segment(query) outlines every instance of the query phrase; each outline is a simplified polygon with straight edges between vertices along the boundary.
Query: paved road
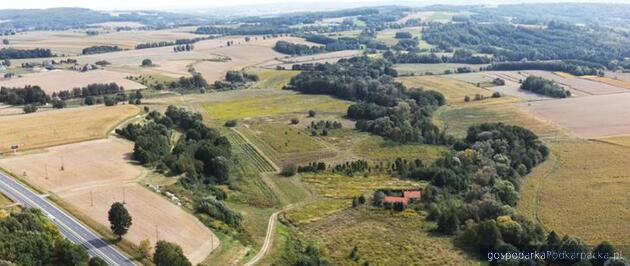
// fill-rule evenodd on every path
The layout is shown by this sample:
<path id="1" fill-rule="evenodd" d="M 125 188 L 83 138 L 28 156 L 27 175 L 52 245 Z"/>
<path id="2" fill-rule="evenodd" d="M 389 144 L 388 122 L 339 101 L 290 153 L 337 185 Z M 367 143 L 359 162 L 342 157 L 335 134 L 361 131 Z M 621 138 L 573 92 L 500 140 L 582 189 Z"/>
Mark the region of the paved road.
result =
<path id="1" fill-rule="evenodd" d="M 0 172 L 0 191 L 8 197 L 16 202 L 20 203 L 25 207 L 41 209 L 57 226 L 60 232 L 69 240 L 86 248 L 86 249 L 91 256 L 97 256 L 103 259 L 110 265 L 134 265 L 132 262 L 112 246 L 89 229 L 84 226 L 71 216 L 58 208 L 45 199 L 14 179 Z"/>

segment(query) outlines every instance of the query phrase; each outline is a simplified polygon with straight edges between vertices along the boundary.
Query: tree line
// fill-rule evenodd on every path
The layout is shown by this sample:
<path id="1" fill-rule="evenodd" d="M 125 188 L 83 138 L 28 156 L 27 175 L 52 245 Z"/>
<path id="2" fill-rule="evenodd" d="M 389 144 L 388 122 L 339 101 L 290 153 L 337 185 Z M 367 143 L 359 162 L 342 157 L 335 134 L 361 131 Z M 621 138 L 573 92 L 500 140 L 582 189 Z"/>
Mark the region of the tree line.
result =
<path id="1" fill-rule="evenodd" d="M 157 42 L 145 43 L 139 44 L 135 46 L 135 49 L 142 49 L 153 48 L 169 46 L 180 45 L 193 44 L 199 41 L 204 40 L 209 38 L 198 37 L 200 38 L 182 39 L 178 39 L 174 41 L 165 41 Z"/>
<path id="2" fill-rule="evenodd" d="M 2 48 L 0 51 L 0 59 L 14 59 L 35 58 L 39 58 L 54 57 L 50 49 L 37 48 L 33 49 L 24 49 L 6 48 Z"/>
<path id="3" fill-rule="evenodd" d="M 88 47 L 83 49 L 82 52 L 83 55 L 94 54 L 107 53 L 111 52 L 122 51 L 121 47 L 116 46 L 102 45 L 98 46 L 94 46 Z"/>

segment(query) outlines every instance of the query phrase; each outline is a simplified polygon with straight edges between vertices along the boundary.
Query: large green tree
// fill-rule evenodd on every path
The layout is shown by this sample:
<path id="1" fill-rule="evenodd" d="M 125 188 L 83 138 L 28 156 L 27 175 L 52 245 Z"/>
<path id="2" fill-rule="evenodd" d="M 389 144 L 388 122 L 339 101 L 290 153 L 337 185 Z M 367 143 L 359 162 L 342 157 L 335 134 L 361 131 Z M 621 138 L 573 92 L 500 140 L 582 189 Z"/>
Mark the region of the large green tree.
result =
<path id="1" fill-rule="evenodd" d="M 184 255 L 181 247 L 176 244 L 165 241 L 159 241 L 156 243 L 155 252 L 153 257 L 154 263 L 158 266 L 188 266 L 192 265 L 188 259 Z"/>
<path id="2" fill-rule="evenodd" d="M 110 227 L 113 233 L 119 236 L 121 239 L 123 235 L 127 233 L 129 228 L 132 224 L 132 218 L 127 210 L 122 203 L 118 202 L 112 203 L 112 205 L 108 213 L 108 218 L 110 222 Z"/>

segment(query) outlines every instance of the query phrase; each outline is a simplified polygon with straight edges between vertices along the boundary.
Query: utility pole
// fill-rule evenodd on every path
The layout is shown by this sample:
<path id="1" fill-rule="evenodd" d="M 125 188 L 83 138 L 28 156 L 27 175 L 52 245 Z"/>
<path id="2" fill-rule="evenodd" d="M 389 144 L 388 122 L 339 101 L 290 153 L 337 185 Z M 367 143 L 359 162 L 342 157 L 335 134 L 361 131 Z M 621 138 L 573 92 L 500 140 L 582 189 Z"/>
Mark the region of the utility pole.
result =
<path id="1" fill-rule="evenodd" d="M 91 207 L 93 207 L 93 192 L 94 191 L 90 190 L 90 197 L 91 203 Z"/>
<path id="2" fill-rule="evenodd" d="M 48 178 L 47 163 L 46 165 L 45 163 L 45 179 L 49 179 Z"/>
<path id="3" fill-rule="evenodd" d="M 122 188 L 123 203 L 124 204 L 126 204 L 125 199 L 125 187 Z"/>
<path id="4" fill-rule="evenodd" d="M 61 165 L 60 170 L 63 171 L 65 170 L 64 165 L 63 155 L 62 157 L 61 155 Z"/>
<path id="5" fill-rule="evenodd" d="M 156 238 L 156 242 L 159 241 L 159 237 L 158 226 L 156 223 L 155 228 Z"/>

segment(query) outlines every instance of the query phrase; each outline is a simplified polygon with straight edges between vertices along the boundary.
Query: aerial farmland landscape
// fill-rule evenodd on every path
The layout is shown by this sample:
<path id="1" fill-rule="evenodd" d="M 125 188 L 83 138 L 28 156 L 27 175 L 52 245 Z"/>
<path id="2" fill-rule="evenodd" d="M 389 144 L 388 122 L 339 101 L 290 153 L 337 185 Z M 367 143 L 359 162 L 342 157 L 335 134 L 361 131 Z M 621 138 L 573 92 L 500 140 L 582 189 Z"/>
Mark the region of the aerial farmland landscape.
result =
<path id="1" fill-rule="evenodd" d="M 133 0 L 129 1 L 25 0 L 0 4 L 0 265 L 247 265 L 557 265 L 630 266 L 630 3 L 619 1 L 389 1 L 276 1 L 238 0 L 222 3 L 182 0 L 177 2 Z"/>

